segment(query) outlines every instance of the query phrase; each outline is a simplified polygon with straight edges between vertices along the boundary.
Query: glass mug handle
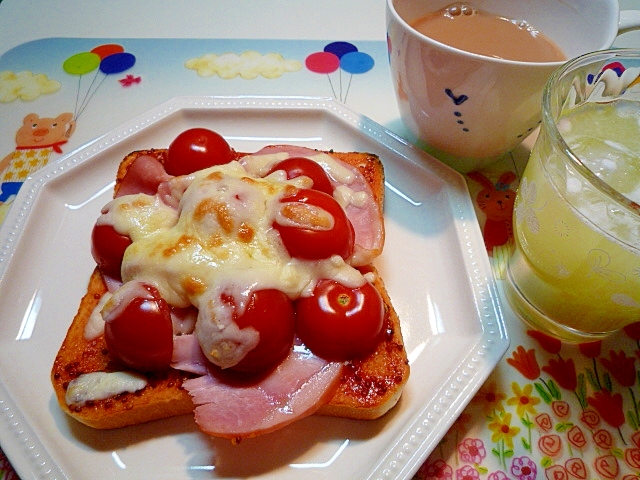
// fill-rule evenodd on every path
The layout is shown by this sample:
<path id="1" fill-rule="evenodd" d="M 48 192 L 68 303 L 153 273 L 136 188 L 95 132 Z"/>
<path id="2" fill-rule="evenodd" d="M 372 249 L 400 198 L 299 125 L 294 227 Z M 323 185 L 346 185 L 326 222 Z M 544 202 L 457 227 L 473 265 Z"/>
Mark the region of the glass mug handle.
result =
<path id="1" fill-rule="evenodd" d="M 618 35 L 626 32 L 635 30 L 640 29 L 640 10 L 621 10 L 620 15 L 618 30 Z"/>

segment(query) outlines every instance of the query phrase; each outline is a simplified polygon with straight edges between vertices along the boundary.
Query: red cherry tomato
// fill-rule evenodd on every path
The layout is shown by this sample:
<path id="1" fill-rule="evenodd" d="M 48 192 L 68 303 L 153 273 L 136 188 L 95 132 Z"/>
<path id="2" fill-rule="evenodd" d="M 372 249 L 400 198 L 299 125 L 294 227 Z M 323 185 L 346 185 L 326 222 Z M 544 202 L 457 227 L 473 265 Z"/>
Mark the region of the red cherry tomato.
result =
<path id="1" fill-rule="evenodd" d="M 311 297 L 300 297 L 295 303 L 296 317 L 296 331 L 301 341 L 315 354 L 329 360 L 343 361 L 362 357 L 372 352 L 382 339 L 384 328 L 384 304 L 378 291 L 368 282 L 361 287 L 352 289 L 332 280 L 320 280 Z"/>
<path id="2" fill-rule="evenodd" d="M 280 211 L 273 226 L 279 233 L 282 241 L 287 250 L 292 257 L 314 260 L 327 258 L 333 255 L 339 255 L 347 259 L 353 252 L 355 235 L 353 227 L 342 208 L 333 197 L 317 190 L 301 189 L 292 195 L 287 195 L 281 199 Z"/>
<path id="3" fill-rule="evenodd" d="M 96 225 L 95 225 L 92 231 L 92 245 L 91 252 L 93 257 L 102 273 L 119 280 L 121 279 L 121 265 L 125 250 L 132 243 L 131 239 L 127 236 L 117 233 L 113 226 L 108 224 Z"/>
<path id="4" fill-rule="evenodd" d="M 308 176 L 313 182 L 312 189 L 321 191 L 329 195 L 333 195 L 333 187 L 324 169 L 316 162 L 304 157 L 292 157 L 279 162 L 271 168 L 268 174 L 278 170 L 284 170 L 287 175 L 287 180 L 301 176 Z"/>
<path id="5" fill-rule="evenodd" d="M 286 294 L 276 289 L 265 289 L 253 292 L 243 313 L 233 318 L 240 328 L 252 327 L 258 331 L 260 338 L 258 345 L 252 350 L 236 365 L 231 369 L 246 372 L 258 372 L 274 367 L 287 357 L 291 350 L 293 344 L 295 323 L 293 304 Z"/>
<path id="6" fill-rule="evenodd" d="M 193 128 L 180 133 L 169 146 L 167 157 L 164 165 L 166 172 L 173 176 L 185 175 L 216 165 L 228 164 L 234 157 L 234 152 L 224 138 L 216 132 L 203 128 Z"/>
<path id="7" fill-rule="evenodd" d="M 169 305 L 162 298 L 156 288 L 150 285 L 139 282 L 128 282 L 114 294 L 112 301 L 108 302 L 103 313 L 105 321 L 105 338 L 108 350 L 112 357 L 121 361 L 130 368 L 141 371 L 158 371 L 168 368 L 171 361 L 173 349 L 173 334 L 172 323 Z"/>

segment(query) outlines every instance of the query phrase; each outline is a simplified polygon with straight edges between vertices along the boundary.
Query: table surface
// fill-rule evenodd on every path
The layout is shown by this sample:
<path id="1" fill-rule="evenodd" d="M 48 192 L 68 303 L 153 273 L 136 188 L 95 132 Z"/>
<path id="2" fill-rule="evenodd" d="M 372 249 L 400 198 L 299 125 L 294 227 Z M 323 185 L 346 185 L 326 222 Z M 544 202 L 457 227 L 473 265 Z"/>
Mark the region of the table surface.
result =
<path id="1" fill-rule="evenodd" d="M 115 0 L 109 2 L 58 0 L 54 2 L 42 1 L 5 0 L 0 3 L 0 72 L 25 70 L 35 73 L 51 71 L 52 65 L 41 52 L 59 48 L 83 51 L 107 42 L 139 47 L 137 54 L 148 68 L 131 69 L 131 75 L 122 75 L 116 95 L 107 87 L 90 96 L 74 133 L 63 149 L 68 152 L 162 101 L 181 94 L 200 94 L 195 83 L 185 90 L 170 83 L 146 87 L 145 82 L 157 59 L 143 57 L 144 39 L 162 39 L 176 52 L 192 41 L 202 42 L 219 52 L 250 50 L 268 44 L 285 57 L 304 62 L 304 56 L 332 41 L 350 41 L 376 58 L 376 69 L 349 85 L 320 76 L 308 84 L 292 86 L 288 80 L 229 82 L 223 87 L 225 94 L 289 94 L 331 96 L 402 136 L 408 136 L 399 120 L 385 58 L 384 1 L 238 0 L 232 2 L 193 0 L 188 3 Z M 512 343 L 503 359 L 414 477 L 420 479 L 566 479 L 621 478 L 627 480 L 640 476 L 640 432 L 638 362 L 640 355 L 640 332 L 632 328 L 604 341 L 586 346 L 564 345 L 527 330 L 503 300 L 503 311 Z M 15 149 L 14 137 L 23 116 L 33 111 L 45 116 L 61 113 L 59 105 L 44 93 L 35 99 L 0 99 L 0 159 Z M 518 150 L 481 172 L 495 184 L 505 172 L 521 173 L 532 141 L 531 137 Z M 501 288 L 506 245 L 494 247 L 490 252 L 494 274 Z M 619 37 L 615 46 L 640 47 L 640 34 L 636 31 Z M 0 451 L 0 479 L 18 478 L 9 461 Z M 130 110 L 108 108 L 113 97 L 127 103 L 127 95 L 136 95 Z M 467 179 L 473 200 L 481 188 L 475 181 Z M 640 8 L 640 1 L 620 1 L 623 8 Z M 486 213 L 475 207 L 481 227 L 485 227 Z M 49 161 L 54 163 L 61 153 L 51 151 Z M 517 179 L 510 186 L 517 189 Z"/>

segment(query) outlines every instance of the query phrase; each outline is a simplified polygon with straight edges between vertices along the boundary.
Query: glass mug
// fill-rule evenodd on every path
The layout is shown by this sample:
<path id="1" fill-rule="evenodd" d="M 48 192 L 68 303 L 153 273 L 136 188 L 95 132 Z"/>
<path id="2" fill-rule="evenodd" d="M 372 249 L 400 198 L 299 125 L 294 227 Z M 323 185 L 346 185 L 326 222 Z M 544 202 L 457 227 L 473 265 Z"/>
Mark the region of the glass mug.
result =
<path id="1" fill-rule="evenodd" d="M 578 57 L 554 72 L 546 85 L 543 96 L 541 129 L 520 183 L 514 209 L 514 228 L 515 248 L 509 259 L 504 287 L 506 296 L 515 312 L 528 324 L 568 342 L 579 343 L 603 338 L 640 318 L 640 50 L 621 49 L 595 52 Z"/>

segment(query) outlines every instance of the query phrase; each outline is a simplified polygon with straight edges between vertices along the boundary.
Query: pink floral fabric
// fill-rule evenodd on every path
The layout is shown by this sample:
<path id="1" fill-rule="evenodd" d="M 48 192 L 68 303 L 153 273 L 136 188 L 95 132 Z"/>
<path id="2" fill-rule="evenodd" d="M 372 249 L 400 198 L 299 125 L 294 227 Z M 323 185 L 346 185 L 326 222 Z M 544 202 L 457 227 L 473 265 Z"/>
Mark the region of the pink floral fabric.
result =
<path id="1" fill-rule="evenodd" d="M 501 479 L 532 480 L 538 479 L 559 480 L 615 479 L 630 480 L 640 478 L 640 386 L 638 370 L 640 366 L 640 323 L 628 327 L 613 338 L 579 345 L 567 345 L 538 332 L 530 330 L 521 335 L 522 325 L 513 325 L 517 341 L 491 376 L 415 476 L 414 480 L 497 480 Z"/>

